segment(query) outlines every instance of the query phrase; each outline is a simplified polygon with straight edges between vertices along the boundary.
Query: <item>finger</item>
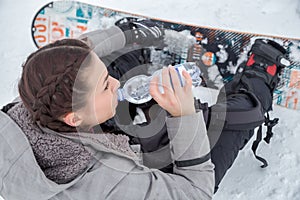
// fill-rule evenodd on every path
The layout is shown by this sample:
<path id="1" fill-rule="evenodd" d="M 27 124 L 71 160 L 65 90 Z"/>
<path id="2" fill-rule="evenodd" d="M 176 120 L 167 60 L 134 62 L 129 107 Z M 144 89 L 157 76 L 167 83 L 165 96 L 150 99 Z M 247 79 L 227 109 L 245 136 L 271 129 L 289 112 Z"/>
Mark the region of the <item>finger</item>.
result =
<path id="1" fill-rule="evenodd" d="M 163 68 L 162 71 L 162 86 L 164 90 L 164 93 L 167 95 L 169 95 L 173 93 L 173 91 L 170 78 L 169 69 L 167 68 Z"/>
<path id="2" fill-rule="evenodd" d="M 184 71 L 183 69 L 182 74 L 185 80 L 185 84 L 187 87 L 191 87 L 192 85 L 192 79 L 189 73 L 185 70 Z"/>
<path id="3" fill-rule="evenodd" d="M 174 67 L 175 66 L 170 66 L 172 67 L 169 67 L 170 74 L 172 81 L 173 87 L 175 92 L 180 92 L 178 91 L 182 90 L 181 82 L 179 77 L 180 77 L 178 73 Z"/>
<path id="4" fill-rule="evenodd" d="M 154 76 L 150 82 L 149 92 L 150 94 L 153 98 L 155 100 L 158 102 L 161 100 L 162 96 L 162 95 L 159 89 L 159 78 L 158 76 Z"/>

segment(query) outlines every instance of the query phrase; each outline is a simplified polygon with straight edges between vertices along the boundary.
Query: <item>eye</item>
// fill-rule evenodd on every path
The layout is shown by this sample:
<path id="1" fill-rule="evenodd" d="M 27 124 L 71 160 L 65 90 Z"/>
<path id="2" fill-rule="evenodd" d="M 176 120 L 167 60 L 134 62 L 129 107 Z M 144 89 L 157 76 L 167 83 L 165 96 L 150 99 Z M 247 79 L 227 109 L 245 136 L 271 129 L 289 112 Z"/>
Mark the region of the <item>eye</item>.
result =
<path id="1" fill-rule="evenodd" d="M 104 89 L 105 90 L 107 90 L 109 86 L 110 82 L 108 80 L 107 83 Z"/>

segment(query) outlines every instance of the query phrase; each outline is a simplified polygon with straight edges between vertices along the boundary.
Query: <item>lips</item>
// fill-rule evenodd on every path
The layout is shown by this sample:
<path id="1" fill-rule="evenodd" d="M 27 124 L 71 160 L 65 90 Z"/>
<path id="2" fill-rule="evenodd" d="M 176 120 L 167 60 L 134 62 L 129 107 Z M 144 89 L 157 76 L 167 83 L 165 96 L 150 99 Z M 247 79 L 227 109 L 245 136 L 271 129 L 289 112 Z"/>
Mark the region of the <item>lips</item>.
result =
<path id="1" fill-rule="evenodd" d="M 115 93 L 114 98 L 114 105 L 116 105 L 117 107 L 118 103 L 118 98 L 117 93 Z"/>

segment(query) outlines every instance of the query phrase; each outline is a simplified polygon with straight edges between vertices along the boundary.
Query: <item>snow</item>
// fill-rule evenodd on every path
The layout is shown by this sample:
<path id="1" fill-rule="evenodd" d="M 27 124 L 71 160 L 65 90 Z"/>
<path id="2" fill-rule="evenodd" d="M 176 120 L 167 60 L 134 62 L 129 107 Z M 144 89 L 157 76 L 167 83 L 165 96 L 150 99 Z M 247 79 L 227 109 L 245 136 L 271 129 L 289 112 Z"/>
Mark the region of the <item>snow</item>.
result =
<path id="1" fill-rule="evenodd" d="M 93 3 L 98 2 L 104 6 L 149 16 L 194 24 L 199 24 L 210 27 L 217 27 L 225 29 L 231 29 L 246 32 L 269 34 L 296 38 L 300 38 L 300 0 L 245 0 L 241 1 L 229 0 L 202 1 L 188 0 L 183 1 L 173 0 L 156 1 L 150 0 L 89 0 Z M 272 117 L 280 117 L 279 123 L 274 129 L 275 133 L 270 145 L 262 143 L 258 150 L 258 154 L 266 158 L 270 166 L 261 170 L 259 162 L 255 160 L 251 151 L 251 142 L 241 151 L 236 161 L 223 180 L 217 193 L 214 197 L 215 200 L 242 199 L 252 199 L 279 200 L 283 199 L 292 200 L 300 199 L 300 174 L 298 170 L 300 162 L 300 148 L 298 144 L 300 140 L 300 126 L 298 122 L 300 118 L 300 112 L 283 108 L 278 106 L 274 106 L 274 112 L 271 113 Z M 49 1 L 45 0 L 25 0 L 21 1 L 13 0 L 0 0 L 0 28 L 1 26 L 0 51 L 1 69 L 0 78 L 0 107 L 12 100 L 17 94 L 17 82 L 20 75 L 22 63 L 30 53 L 36 49 L 30 35 L 30 29 L 31 21 L 36 11 Z"/>

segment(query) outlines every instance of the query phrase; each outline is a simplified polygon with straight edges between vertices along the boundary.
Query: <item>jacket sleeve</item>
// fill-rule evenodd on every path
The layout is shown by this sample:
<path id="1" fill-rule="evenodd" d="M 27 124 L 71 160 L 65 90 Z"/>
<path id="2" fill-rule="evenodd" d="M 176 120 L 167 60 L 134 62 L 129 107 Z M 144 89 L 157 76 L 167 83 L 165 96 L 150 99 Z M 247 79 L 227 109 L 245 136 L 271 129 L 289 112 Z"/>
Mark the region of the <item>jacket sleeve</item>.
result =
<path id="1" fill-rule="evenodd" d="M 187 193 L 194 192 L 195 196 L 199 195 L 198 199 L 211 199 L 213 194 L 214 186 L 214 166 L 210 159 L 210 148 L 205 121 L 204 122 L 202 111 L 201 111 L 193 115 L 167 119 L 167 123 L 168 133 L 170 141 L 171 155 L 174 165 L 173 173 L 177 175 L 178 182 L 183 191 L 187 191 Z M 179 181 L 183 176 L 185 180 Z"/>
<path id="2" fill-rule="evenodd" d="M 109 28 L 104 30 L 97 30 L 85 33 L 80 36 L 79 39 L 86 41 L 88 44 L 94 51 L 99 57 L 103 57 L 109 55 L 113 52 L 122 48 L 125 47 L 126 43 L 125 35 L 124 34 L 120 28 L 116 26 L 113 26 Z"/>
<path id="3" fill-rule="evenodd" d="M 123 180 L 122 185 L 132 185 L 131 199 L 135 199 L 134 197 L 136 193 L 141 193 L 141 191 L 147 191 L 145 195 L 145 199 L 186 199 L 184 200 L 190 199 L 201 200 L 212 199 L 215 184 L 214 179 L 214 166 L 209 158 L 210 146 L 202 113 L 201 111 L 193 115 L 173 118 L 167 118 L 167 125 L 170 142 L 170 146 L 171 156 L 174 163 L 174 169 L 173 174 L 164 173 L 159 170 L 153 169 L 149 169 L 148 174 L 144 168 L 144 173 L 138 172 L 140 170 L 136 168 L 133 172 L 128 174 Z M 135 181 L 141 184 L 134 184 Z M 125 191 L 120 193 L 126 193 Z"/>

